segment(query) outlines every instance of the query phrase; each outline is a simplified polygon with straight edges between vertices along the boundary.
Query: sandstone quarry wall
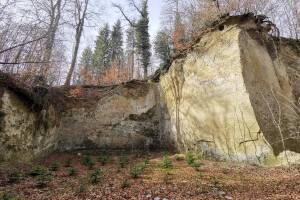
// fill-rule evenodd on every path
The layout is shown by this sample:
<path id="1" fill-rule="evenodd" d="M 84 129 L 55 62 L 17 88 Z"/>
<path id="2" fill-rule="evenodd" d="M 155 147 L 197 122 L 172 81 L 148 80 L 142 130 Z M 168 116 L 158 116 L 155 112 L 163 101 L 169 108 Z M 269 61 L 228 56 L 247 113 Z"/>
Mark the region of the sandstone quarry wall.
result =
<path id="1" fill-rule="evenodd" d="M 181 152 L 194 151 L 206 156 L 222 159 L 253 162 L 263 164 L 283 164 L 300 161 L 300 42 L 283 38 L 279 40 L 263 31 L 255 16 L 247 15 L 239 17 L 230 17 L 222 22 L 214 24 L 214 28 L 205 30 L 201 35 L 189 48 L 174 59 L 170 68 L 160 75 L 160 81 L 156 83 L 149 81 L 133 81 L 118 85 L 103 87 L 90 86 L 50 88 L 44 95 L 43 88 L 33 88 L 33 93 L 0 78 L 1 87 L 0 98 L 0 160 L 31 160 L 55 151 L 104 148 L 133 150 L 138 149 L 146 150 L 155 149 L 176 149 Z"/>
<path id="2" fill-rule="evenodd" d="M 148 84 L 143 84 L 139 85 L 135 85 L 134 88 L 126 88 L 122 87 L 114 89 L 116 91 L 108 91 L 110 94 L 102 98 L 98 101 L 90 108 L 86 108 L 81 106 L 68 109 L 62 113 L 60 124 L 58 131 L 59 138 L 58 145 L 59 150 L 85 149 L 98 148 L 123 149 L 141 149 L 148 150 L 158 144 L 159 136 L 159 127 L 160 119 L 159 119 L 156 95 L 154 87 Z"/>
<path id="3" fill-rule="evenodd" d="M 159 102 L 155 85 L 142 82 L 133 82 L 111 87 L 71 88 L 57 88 L 51 89 L 46 97 L 51 100 L 45 108 L 33 109 L 33 102 L 25 103 L 23 97 L 8 89 L 3 89 L 1 100 L 0 160 L 21 160 L 28 161 L 48 154 L 55 151 L 63 151 L 85 149 L 92 149 L 107 148 L 114 149 L 135 150 L 139 149 L 146 150 L 159 147 L 160 142 L 163 141 L 163 137 L 160 133 L 160 126 L 162 126 L 160 119 L 160 110 L 156 103 Z"/>
<path id="4" fill-rule="evenodd" d="M 258 31 L 254 20 L 250 19 L 236 24 L 222 24 L 222 29 L 217 29 L 203 35 L 200 40 L 187 52 L 185 56 L 174 61 L 168 72 L 160 77 L 160 85 L 163 92 L 169 113 L 171 117 L 171 138 L 175 143 L 178 149 L 185 151 L 191 150 L 200 152 L 206 155 L 239 161 L 244 160 L 258 163 L 277 162 L 299 162 L 300 141 L 299 132 L 299 125 L 300 119 L 299 108 L 299 50 L 295 47 L 283 42 L 279 44 L 273 37 Z M 280 156 L 277 160 L 275 156 Z"/>
<path id="5" fill-rule="evenodd" d="M 54 124 L 53 118 L 49 117 L 47 120 L 47 124 L 43 123 L 43 119 L 42 113 L 32 111 L 31 109 L 21 98 L 11 91 L 6 89 L 2 89 L 1 101 L 0 136 L 0 160 L 32 160 L 38 155 L 42 156 L 54 150 L 54 145 L 58 138 Z M 49 114 L 53 112 L 53 107 L 49 107 Z"/>

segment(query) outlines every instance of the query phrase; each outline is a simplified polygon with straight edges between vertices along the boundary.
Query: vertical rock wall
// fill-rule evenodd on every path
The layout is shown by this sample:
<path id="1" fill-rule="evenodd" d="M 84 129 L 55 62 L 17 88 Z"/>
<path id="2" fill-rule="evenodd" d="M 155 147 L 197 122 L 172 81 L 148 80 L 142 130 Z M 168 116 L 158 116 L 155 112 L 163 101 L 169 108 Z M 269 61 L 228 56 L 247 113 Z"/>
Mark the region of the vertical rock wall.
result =
<path id="1" fill-rule="evenodd" d="M 160 148 L 160 144 L 164 142 L 164 136 L 161 135 L 160 128 L 164 126 L 160 119 L 161 113 L 159 105 L 159 92 L 154 84 L 133 81 L 133 82 L 110 87 L 102 87 L 80 88 L 82 95 L 72 94 L 77 88 L 53 88 L 46 98 L 51 100 L 45 106 L 38 109 L 33 109 L 35 102 L 28 102 L 23 99 L 22 95 L 18 96 L 18 92 L 2 88 L 0 116 L 0 160 L 7 160 L 29 161 L 55 151 L 64 151 L 84 149 L 96 149 L 100 148 L 132 150 L 148 150 Z"/>
<path id="2" fill-rule="evenodd" d="M 199 151 L 204 154 L 225 159 L 238 160 L 245 160 L 258 163 L 262 163 L 273 160 L 280 154 L 284 154 L 284 161 L 297 161 L 296 153 L 300 151 L 299 122 L 299 107 L 297 101 L 299 79 L 290 73 L 299 70 L 299 57 L 293 48 L 293 54 L 287 54 L 287 48 L 282 43 L 281 50 L 277 49 L 279 44 L 265 33 L 260 33 L 253 19 L 239 24 L 225 24 L 221 29 L 217 29 L 202 36 L 201 40 L 192 47 L 185 57 L 175 60 L 167 73 L 161 77 L 160 83 L 170 116 L 171 124 L 171 137 L 179 150 L 184 151 L 190 150 Z M 294 155 L 290 160 L 285 158 Z M 294 81 L 290 80 L 294 76 Z"/>
<path id="3" fill-rule="evenodd" d="M 115 86 L 101 87 L 91 86 L 49 89 L 48 94 L 41 98 L 11 83 L 7 83 L 0 77 L 1 88 L 0 117 L 0 160 L 30 160 L 54 151 L 61 151 L 104 148 L 133 150 L 138 149 L 148 150 L 153 149 L 170 149 L 174 147 L 182 152 L 192 150 L 215 158 L 273 164 L 300 162 L 300 43 L 293 40 L 282 39 L 278 41 L 263 31 L 263 27 L 253 15 L 231 17 L 203 32 L 200 38 L 180 57 L 176 58 L 167 72 L 161 76 L 159 84 L 140 81 L 133 81 Z"/>
<path id="4" fill-rule="evenodd" d="M 48 152 L 52 152 L 55 148 L 55 143 L 57 139 L 56 128 L 54 122 L 55 115 L 52 107 L 49 107 L 49 110 L 47 114 L 43 115 L 37 112 L 33 112 L 27 104 L 18 96 L 14 93 L 6 89 L 2 89 L 3 92 L 1 96 L 1 107 L 0 114 L 1 112 L 0 143 L 0 160 L 11 160 L 26 161 L 34 159 L 35 157 L 44 155 Z M 52 117 L 48 116 L 52 114 Z"/>
<path id="5" fill-rule="evenodd" d="M 159 127 L 160 120 L 159 118 L 154 85 L 143 84 L 135 86 L 136 88 L 131 89 L 125 88 L 116 89 L 115 91 L 107 91 L 113 93 L 97 101 L 93 107 L 87 108 L 84 106 L 74 107 L 66 110 L 62 114 L 60 125 L 58 130 L 59 138 L 58 147 L 60 150 L 83 149 L 103 148 L 118 149 L 141 149 L 148 150 L 151 148 L 158 147 Z"/>

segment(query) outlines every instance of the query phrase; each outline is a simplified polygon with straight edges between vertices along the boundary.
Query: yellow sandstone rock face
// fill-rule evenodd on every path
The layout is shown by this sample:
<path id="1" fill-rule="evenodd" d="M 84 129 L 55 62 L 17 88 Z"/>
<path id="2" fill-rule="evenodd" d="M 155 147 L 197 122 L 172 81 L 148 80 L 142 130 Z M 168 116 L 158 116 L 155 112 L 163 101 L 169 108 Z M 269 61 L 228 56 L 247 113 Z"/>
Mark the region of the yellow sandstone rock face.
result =
<path id="1" fill-rule="evenodd" d="M 159 119 L 157 114 L 155 90 L 149 85 L 142 85 L 144 93 L 135 95 L 131 94 L 127 95 L 125 91 L 116 92 L 102 99 L 96 103 L 92 109 L 88 109 L 84 107 L 76 108 L 72 108 L 63 113 L 58 131 L 59 137 L 58 149 L 63 151 L 65 150 L 103 148 L 118 149 L 141 149 L 148 150 L 158 142 L 154 140 L 158 135 L 157 128 L 158 130 Z"/>
<path id="2" fill-rule="evenodd" d="M 162 138 L 159 131 L 160 121 L 160 110 L 157 105 L 160 100 L 157 92 L 156 85 L 143 82 L 133 82 L 113 87 L 91 87 L 91 89 L 83 89 L 88 96 L 76 97 L 69 97 L 71 89 L 68 89 L 64 92 L 58 92 L 62 90 L 57 87 L 58 95 L 49 93 L 51 100 L 50 105 L 43 108 L 33 109 L 34 105 L 32 101 L 26 104 L 26 99 L 21 95 L 7 89 L 2 88 L 4 92 L 1 94 L 0 119 L 0 160 L 19 161 L 27 161 L 44 156 L 54 151 L 68 151 L 86 149 L 98 149 L 102 148 L 109 149 L 138 150 L 138 149 L 147 151 L 153 148 L 158 148 Z M 95 96 L 99 96 L 99 99 L 91 100 Z"/>
<path id="3" fill-rule="evenodd" d="M 185 57 L 175 60 L 167 73 L 160 78 L 160 86 L 165 100 L 171 123 L 171 138 L 181 151 L 193 150 L 225 159 L 263 163 L 269 160 L 274 161 L 274 156 L 283 152 L 290 158 L 291 153 L 286 153 L 288 151 L 300 152 L 299 121 L 299 105 L 296 100 L 295 93 L 300 89 L 290 84 L 290 79 L 287 70 L 292 62 L 297 67 L 299 72 L 300 57 L 294 53 L 294 59 L 280 52 L 285 50 L 284 45 L 279 53 L 271 40 L 264 44 L 265 39 L 257 40 L 256 38 L 270 37 L 237 25 L 227 25 L 223 31 L 217 30 L 204 35 L 201 39 Z M 295 161 L 297 156 L 293 156 L 287 161 Z M 286 158 L 277 160 L 287 162 Z M 289 60 L 283 60 L 286 56 Z"/>
<path id="4" fill-rule="evenodd" d="M 233 17 L 213 29 L 208 29 L 186 54 L 174 60 L 168 71 L 162 76 L 157 84 L 144 81 L 134 81 L 114 86 L 94 86 L 62 88 L 50 88 L 47 94 L 48 102 L 23 88 L 19 88 L 11 82 L 5 86 L 5 77 L 0 76 L 0 160 L 31 160 L 55 151 L 104 148 L 133 150 L 140 149 L 176 148 L 181 152 L 194 151 L 214 158 L 274 165 L 300 163 L 300 42 L 286 39 L 275 39 L 261 30 L 254 17 Z M 43 87 L 36 91 L 44 92 Z"/>
<path id="5" fill-rule="evenodd" d="M 45 120 L 46 124 L 43 123 L 42 115 L 38 115 L 38 113 L 31 111 L 29 107 L 16 95 L 12 92 L 8 90 L 4 90 L 1 100 L 1 107 L 0 144 L 0 156 L 1 160 L 22 161 L 28 161 L 40 156 L 44 155 L 49 152 L 53 151 L 57 140 L 56 127 L 48 125 L 54 121 L 53 107 L 50 106 Z M 44 126 L 48 126 L 47 128 Z"/>

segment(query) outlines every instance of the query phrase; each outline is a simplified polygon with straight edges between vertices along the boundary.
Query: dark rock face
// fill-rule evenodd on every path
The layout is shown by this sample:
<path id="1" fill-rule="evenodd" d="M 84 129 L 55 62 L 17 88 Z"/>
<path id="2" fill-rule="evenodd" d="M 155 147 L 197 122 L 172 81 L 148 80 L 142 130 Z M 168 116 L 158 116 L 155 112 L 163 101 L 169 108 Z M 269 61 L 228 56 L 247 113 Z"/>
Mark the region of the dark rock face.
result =
<path id="1" fill-rule="evenodd" d="M 30 160 L 54 151 L 62 151 L 84 149 L 95 149 L 102 148 L 134 150 L 138 149 L 147 150 L 160 148 L 161 135 L 159 127 L 162 120 L 160 120 L 160 110 L 157 103 L 157 90 L 156 86 L 143 82 L 131 82 L 123 85 L 104 87 L 84 87 L 62 88 L 51 88 L 48 93 L 43 93 L 44 97 L 37 101 L 33 93 L 33 104 L 37 102 L 44 102 L 44 108 L 39 110 L 33 110 L 31 106 L 23 102 L 21 98 L 9 90 L 5 88 L 1 100 L 2 104 L 1 108 L 2 118 L 1 116 L 0 155 L 5 160 L 14 159 Z"/>

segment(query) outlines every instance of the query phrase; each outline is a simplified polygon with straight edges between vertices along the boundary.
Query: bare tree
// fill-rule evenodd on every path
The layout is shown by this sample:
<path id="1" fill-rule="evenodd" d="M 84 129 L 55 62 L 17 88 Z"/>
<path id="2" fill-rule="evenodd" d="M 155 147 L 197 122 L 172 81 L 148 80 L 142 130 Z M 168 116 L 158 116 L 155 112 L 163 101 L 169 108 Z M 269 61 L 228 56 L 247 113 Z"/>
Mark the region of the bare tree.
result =
<path id="1" fill-rule="evenodd" d="M 176 10 L 176 3 L 179 2 L 179 8 L 176 12 L 180 13 L 182 19 L 187 28 L 187 32 L 190 39 L 201 29 L 224 14 L 237 15 L 251 12 L 255 14 L 262 14 L 268 16 L 270 20 L 276 24 L 279 29 L 282 36 L 295 38 L 299 38 L 299 15 L 300 3 L 299 1 L 283 0 L 177 0 L 165 0 L 162 13 L 164 16 L 164 20 L 171 19 L 172 23 L 163 22 L 164 29 L 166 29 L 174 31 L 174 25 L 175 21 L 174 14 Z"/>
<path id="2" fill-rule="evenodd" d="M 62 15 L 62 11 L 63 5 L 66 2 L 62 0 L 31 0 L 32 4 L 34 8 L 35 16 L 39 23 L 45 23 L 46 25 L 46 32 L 47 36 L 45 40 L 45 45 L 43 54 L 42 58 L 43 62 L 49 63 L 44 65 L 41 69 L 41 74 L 45 76 L 47 76 L 49 68 L 50 68 L 50 62 L 52 55 L 56 37 Z M 46 19 L 42 19 L 45 18 L 41 16 L 46 16 Z"/>
<path id="3" fill-rule="evenodd" d="M 79 47 L 82 34 L 85 23 L 86 17 L 87 19 L 87 14 L 89 2 L 89 0 L 74 0 L 74 10 L 73 14 L 75 23 L 75 44 L 72 57 L 71 64 L 65 83 L 65 86 L 69 86 L 71 83 L 72 76 L 74 72 L 75 67 L 78 55 Z"/>

